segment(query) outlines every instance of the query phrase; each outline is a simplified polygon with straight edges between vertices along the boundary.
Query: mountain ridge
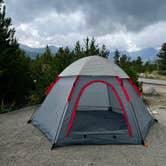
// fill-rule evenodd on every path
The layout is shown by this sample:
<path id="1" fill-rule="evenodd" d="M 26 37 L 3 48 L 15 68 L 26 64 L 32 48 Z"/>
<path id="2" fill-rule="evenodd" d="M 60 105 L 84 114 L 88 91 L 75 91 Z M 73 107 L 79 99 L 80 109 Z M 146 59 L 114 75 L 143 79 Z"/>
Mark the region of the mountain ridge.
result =
<path id="1" fill-rule="evenodd" d="M 146 48 L 136 51 L 134 51 L 130 52 L 125 50 L 119 51 L 120 53 L 120 55 L 126 54 L 126 55 L 131 57 L 132 60 L 136 59 L 139 55 L 141 57 L 144 62 L 149 61 L 150 61 L 154 62 L 157 58 L 157 56 L 156 56 L 158 52 L 158 50 L 154 48 L 148 47 L 150 48 Z M 46 47 L 33 48 L 23 44 L 20 44 L 20 48 L 32 59 L 34 59 L 38 56 L 36 55 L 40 55 L 44 53 Z M 50 45 L 52 46 L 48 46 L 52 54 L 56 54 L 58 50 L 58 47 L 54 46 Z M 112 49 L 110 50 L 109 59 L 113 60 L 113 56 L 114 56 L 115 49 Z"/>
<path id="2" fill-rule="evenodd" d="M 130 52 L 125 50 L 121 51 L 119 51 L 121 56 L 124 54 L 126 54 L 126 55 L 131 57 L 132 60 L 134 60 L 139 56 L 141 57 L 144 62 L 149 61 L 150 61 L 154 62 L 157 58 L 157 53 L 160 51 L 154 48 L 148 47 L 150 48 L 144 48 L 140 50 L 136 51 L 130 51 Z M 113 59 L 114 54 L 115 50 L 112 50 L 110 53 L 110 54 L 109 58 L 112 59 Z"/>
<path id="3" fill-rule="evenodd" d="M 47 47 L 42 47 L 36 48 L 30 47 L 26 45 L 22 44 L 20 44 L 20 49 L 24 51 L 31 59 L 34 59 L 38 56 L 36 55 L 40 55 L 43 54 L 46 48 Z M 48 46 L 52 54 L 56 54 L 56 53 L 58 49 L 58 47 L 52 46 Z"/>

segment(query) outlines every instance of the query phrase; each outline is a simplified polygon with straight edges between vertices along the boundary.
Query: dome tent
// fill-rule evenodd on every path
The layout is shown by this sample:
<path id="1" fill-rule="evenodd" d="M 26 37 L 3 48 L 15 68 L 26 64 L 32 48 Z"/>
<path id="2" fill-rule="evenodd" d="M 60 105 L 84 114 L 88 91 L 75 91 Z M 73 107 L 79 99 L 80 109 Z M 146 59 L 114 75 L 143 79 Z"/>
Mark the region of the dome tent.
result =
<path id="1" fill-rule="evenodd" d="M 109 60 L 98 56 L 89 56 L 76 61 L 67 67 L 55 80 L 46 91 L 47 96 L 45 100 L 38 110 L 34 113 L 29 121 L 44 133 L 50 141 L 52 145 L 52 148 L 56 146 L 62 146 L 72 144 L 144 144 L 144 140 L 150 127 L 154 123 L 154 119 L 148 111 L 141 98 L 141 93 L 137 87 L 123 70 Z"/>

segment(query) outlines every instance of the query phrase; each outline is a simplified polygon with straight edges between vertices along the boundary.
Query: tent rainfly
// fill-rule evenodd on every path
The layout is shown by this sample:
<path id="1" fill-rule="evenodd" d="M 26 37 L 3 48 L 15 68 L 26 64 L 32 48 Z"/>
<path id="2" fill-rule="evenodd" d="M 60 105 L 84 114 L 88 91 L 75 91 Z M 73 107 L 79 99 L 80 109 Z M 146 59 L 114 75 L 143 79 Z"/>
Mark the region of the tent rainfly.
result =
<path id="1" fill-rule="evenodd" d="M 98 56 L 89 56 L 76 61 L 67 67 L 55 80 L 46 91 L 46 99 L 40 107 L 31 117 L 32 118 L 28 121 L 39 129 L 50 140 L 52 147 L 69 145 L 72 144 L 144 144 L 144 141 L 149 129 L 155 120 L 148 110 L 142 100 L 140 91 L 137 87 L 123 70 L 109 60 Z"/>

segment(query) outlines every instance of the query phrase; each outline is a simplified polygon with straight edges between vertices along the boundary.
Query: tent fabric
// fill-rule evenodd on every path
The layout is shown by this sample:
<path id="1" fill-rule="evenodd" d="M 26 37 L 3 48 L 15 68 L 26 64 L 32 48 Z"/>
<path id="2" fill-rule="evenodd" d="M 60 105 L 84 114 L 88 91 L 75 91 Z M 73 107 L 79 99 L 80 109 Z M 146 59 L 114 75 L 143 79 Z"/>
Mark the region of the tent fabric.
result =
<path id="1" fill-rule="evenodd" d="M 57 77 L 56 78 L 50 85 L 47 89 L 45 93 L 46 97 L 48 95 L 56 83 L 59 81 L 60 77 L 59 76 Z"/>
<path id="2" fill-rule="evenodd" d="M 130 102 L 131 99 L 130 98 L 128 93 L 125 88 L 123 84 L 123 81 L 121 80 L 122 79 L 117 76 L 116 78 L 119 85 L 120 85 L 123 92 L 128 102 Z"/>
<path id="3" fill-rule="evenodd" d="M 35 113 L 32 118 L 32 123 L 40 129 L 48 138 L 52 143 L 54 139 L 60 123 L 63 114 L 64 108 L 67 103 L 67 98 L 71 87 L 75 79 L 73 78 L 61 78 L 55 85 L 51 92 L 49 94 L 46 98 L 42 105 Z"/>
<path id="4" fill-rule="evenodd" d="M 50 141 L 53 146 L 61 146 L 73 144 L 142 144 L 151 126 L 154 122 L 154 119 L 147 109 L 136 89 L 133 85 L 124 71 L 108 60 L 97 56 L 91 56 L 77 61 L 72 64 L 63 71 L 58 78 L 60 78 L 51 88 L 46 98 L 41 106 L 34 114 L 31 119 L 32 124 L 42 131 Z M 112 68 L 119 68 L 116 72 Z M 79 64 L 77 69 L 75 64 Z M 87 64 L 92 66 L 87 68 Z M 109 75 L 113 71 L 113 75 Z M 104 65 L 109 63 L 111 65 Z M 97 70 L 100 68 L 101 71 Z"/>
<path id="5" fill-rule="evenodd" d="M 83 58 L 79 60 L 78 60 L 67 67 L 60 75 L 61 76 L 69 76 L 86 75 L 91 75 L 95 76 L 100 75 L 117 76 L 121 77 L 122 78 L 128 78 L 128 76 L 122 69 L 112 62 L 104 58 L 97 56 L 90 56 L 88 57 Z"/>

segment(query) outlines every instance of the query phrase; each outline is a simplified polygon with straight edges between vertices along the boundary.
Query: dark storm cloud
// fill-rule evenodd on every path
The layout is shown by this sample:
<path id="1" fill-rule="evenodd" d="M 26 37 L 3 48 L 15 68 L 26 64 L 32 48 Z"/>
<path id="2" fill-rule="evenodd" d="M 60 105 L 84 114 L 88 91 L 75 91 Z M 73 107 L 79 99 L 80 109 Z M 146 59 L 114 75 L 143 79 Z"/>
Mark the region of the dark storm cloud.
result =
<path id="1" fill-rule="evenodd" d="M 139 31 L 146 26 L 153 24 L 157 22 L 166 20 L 166 0 L 47 0 L 49 1 L 41 0 L 8 0 L 6 3 L 10 13 L 14 18 L 16 23 L 23 22 L 30 22 L 36 18 L 41 17 L 50 13 L 54 11 L 60 14 L 66 14 L 71 13 L 77 11 L 81 11 L 85 16 L 86 24 L 87 28 L 90 28 L 95 35 L 110 33 L 116 31 L 120 30 L 121 28 L 125 28 L 129 31 Z"/>
<path id="2" fill-rule="evenodd" d="M 108 48 L 116 48 L 128 50 L 134 50 L 147 47 L 152 47 L 156 48 L 166 41 L 166 0 L 6 0 L 7 11 L 7 15 L 11 17 L 15 28 L 16 28 L 16 37 L 18 38 L 19 42 L 34 47 L 44 46 L 48 44 L 57 46 L 62 45 L 67 45 L 72 47 L 77 40 L 83 41 L 86 36 L 95 36 L 100 45 L 101 44 L 105 43 Z"/>

